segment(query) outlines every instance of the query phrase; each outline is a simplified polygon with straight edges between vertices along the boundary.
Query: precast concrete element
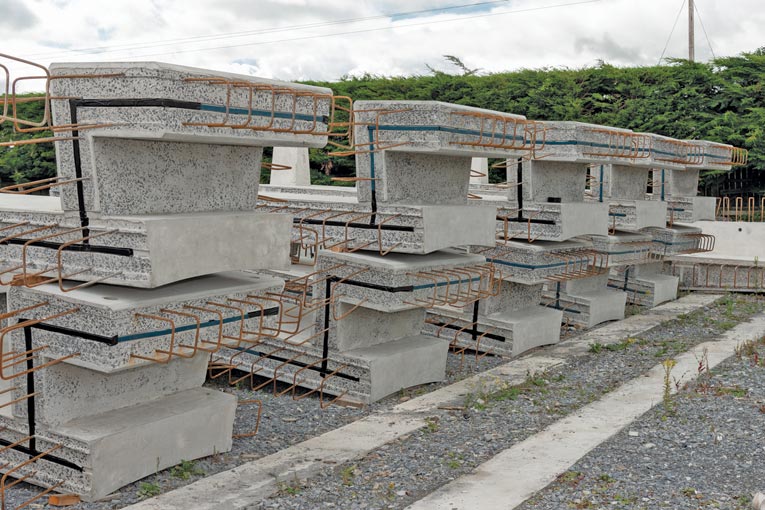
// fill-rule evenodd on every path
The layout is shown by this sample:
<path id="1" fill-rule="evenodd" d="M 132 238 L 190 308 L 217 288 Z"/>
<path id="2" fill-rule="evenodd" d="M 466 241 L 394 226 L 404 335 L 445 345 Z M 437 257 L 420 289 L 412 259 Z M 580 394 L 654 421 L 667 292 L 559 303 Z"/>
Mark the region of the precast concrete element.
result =
<path id="1" fill-rule="evenodd" d="M 286 215 L 245 212 L 219 212 L 108 217 L 92 215 L 87 229 L 82 227 L 79 213 L 62 211 L 58 197 L 0 195 L 0 223 L 6 244 L 2 249 L 4 281 L 25 267 L 27 275 L 50 279 L 68 289 L 93 281 L 134 287 L 153 288 L 208 273 L 269 267 L 286 268 L 289 264 L 289 241 L 291 218 Z M 24 209 L 18 209 L 19 197 L 25 201 Z"/>
<path id="2" fill-rule="evenodd" d="M 715 240 L 714 248 L 710 251 L 699 253 L 677 254 L 670 257 L 671 272 L 680 278 L 680 288 L 692 290 L 707 290 L 716 289 L 743 292 L 762 292 L 765 286 L 765 248 L 762 241 L 765 237 L 765 223 L 718 221 L 712 222 L 704 221 L 692 225 L 693 228 L 701 229 L 704 235 L 713 236 Z"/>
<path id="3" fill-rule="evenodd" d="M 562 319 L 562 311 L 539 305 L 542 300 L 542 283 L 531 285 L 506 279 L 502 281 L 499 294 L 475 302 L 464 310 L 441 306 L 428 311 L 423 333 L 445 339 L 459 352 L 466 348 L 477 352 L 508 356 L 518 356 L 530 349 L 544 345 L 556 344 L 560 339 L 560 326 Z"/>
<path id="4" fill-rule="evenodd" d="M 92 63 L 54 64 L 51 68 L 51 95 L 52 112 L 55 125 L 75 124 L 88 126 L 79 131 L 77 141 L 57 143 L 58 176 L 65 180 L 83 178 L 79 185 L 61 187 L 63 210 L 98 212 L 112 215 L 198 212 L 208 210 L 253 210 L 257 196 L 262 146 L 323 147 L 327 143 L 328 118 L 332 97 L 332 90 L 227 73 L 212 73 L 208 70 L 148 62 L 138 63 Z"/>
<path id="5" fill-rule="evenodd" d="M 589 328 L 604 322 L 624 319 L 627 294 L 623 291 L 610 288 L 608 284 L 609 277 L 607 271 L 603 273 L 587 277 L 547 283 L 543 297 L 545 305 L 562 311 L 564 317 L 569 323 Z"/>
<path id="6" fill-rule="evenodd" d="M 301 193 L 268 190 L 268 198 L 284 202 L 263 201 L 261 210 L 291 215 L 293 219 L 292 239 L 293 245 L 293 261 L 314 261 L 318 250 L 335 246 L 350 250 L 363 249 L 367 251 L 425 254 L 456 246 L 470 245 L 491 246 L 495 243 L 496 207 L 489 205 L 378 205 L 372 213 L 368 204 L 360 204 L 353 194 L 342 193 L 336 194 L 313 192 L 308 187 Z"/>
<path id="7" fill-rule="evenodd" d="M 383 256 L 373 252 L 320 252 L 315 272 L 286 283 L 286 288 L 295 294 L 298 280 L 303 282 L 303 294 L 310 297 L 310 302 L 298 303 L 296 309 L 313 311 L 316 323 L 301 336 L 264 339 L 262 345 L 237 353 L 236 358 L 238 365 L 270 379 L 288 382 L 296 392 L 312 390 L 354 401 L 373 402 L 403 388 L 443 379 L 449 342 L 421 334 L 426 309 L 440 305 L 462 307 L 498 292 L 500 282 L 493 267 L 487 265 L 483 256 L 446 250 L 424 255 L 391 253 Z"/>
<path id="8" fill-rule="evenodd" d="M 274 147 L 273 149 L 272 164 L 270 176 L 270 184 L 276 186 L 310 186 L 311 183 L 309 161 L 309 153 L 308 148 Z"/>
<path id="9" fill-rule="evenodd" d="M 282 279 L 239 272 L 209 275 L 149 290 L 99 284 L 65 293 L 55 285 L 45 284 L 34 287 L 11 287 L 7 302 L 15 322 L 1 332 L 3 349 L 29 360 L 24 365 L 7 358 L 0 367 L 0 377 L 14 382 L 12 394 L 16 402 L 3 418 L 2 439 L 13 443 L 32 436 L 23 443 L 35 454 L 52 450 L 36 464 L 20 468 L 19 474 L 30 474 L 29 481 L 78 494 L 86 500 L 99 499 L 122 486 L 176 463 L 230 449 L 236 399 L 227 394 L 201 388 L 205 379 L 209 357 L 226 346 L 232 349 L 248 348 L 257 343 L 265 325 L 272 326 L 280 307 L 264 305 L 267 294 L 282 292 Z M 3 460 L 12 468 L 23 453 L 11 447 L 3 451 Z M 142 448 L 124 451 L 136 443 Z"/>
<path id="10" fill-rule="evenodd" d="M 622 290 L 627 293 L 632 303 L 650 307 L 654 307 L 662 303 L 677 299 L 679 277 L 665 273 L 664 263 L 660 261 L 655 262 L 630 265 L 624 265 L 614 269 L 609 277 L 609 287 Z"/>
<path id="11" fill-rule="evenodd" d="M 356 159 L 356 176 L 363 179 L 357 183 L 359 202 L 394 205 L 465 204 L 467 200 L 472 157 L 517 157 L 530 153 L 536 142 L 538 124 L 516 115 L 453 104 L 430 101 L 357 101 L 354 106 L 354 139 Z"/>
<path id="12" fill-rule="evenodd" d="M 617 229 L 636 231 L 649 227 L 664 227 L 667 220 L 667 203 L 660 200 L 647 200 L 646 194 L 649 177 L 652 172 L 648 168 L 618 164 L 602 166 L 603 171 L 600 177 L 601 183 L 595 188 L 599 200 L 607 201 L 609 205 L 610 226 L 612 231 Z M 599 186 L 603 187 L 602 193 Z M 598 168 L 593 169 L 597 172 Z"/>

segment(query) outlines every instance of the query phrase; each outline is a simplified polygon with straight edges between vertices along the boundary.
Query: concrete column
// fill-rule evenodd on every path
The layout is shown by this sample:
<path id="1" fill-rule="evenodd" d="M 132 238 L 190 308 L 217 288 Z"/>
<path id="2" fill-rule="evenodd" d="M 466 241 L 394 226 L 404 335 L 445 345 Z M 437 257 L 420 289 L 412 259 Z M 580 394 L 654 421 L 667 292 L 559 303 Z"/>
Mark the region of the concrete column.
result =
<path id="1" fill-rule="evenodd" d="M 309 157 L 308 148 L 280 147 L 274 147 L 273 152 L 272 163 L 292 167 L 288 170 L 272 170 L 270 176 L 270 185 L 293 186 L 306 186 L 310 185 L 310 178 Z"/>
<path id="2" fill-rule="evenodd" d="M 472 158 L 471 163 L 471 172 L 474 171 L 483 174 L 483 176 L 470 176 L 470 184 L 480 185 L 481 184 L 489 184 L 489 178 L 488 174 L 489 170 L 488 163 L 488 158 Z"/>

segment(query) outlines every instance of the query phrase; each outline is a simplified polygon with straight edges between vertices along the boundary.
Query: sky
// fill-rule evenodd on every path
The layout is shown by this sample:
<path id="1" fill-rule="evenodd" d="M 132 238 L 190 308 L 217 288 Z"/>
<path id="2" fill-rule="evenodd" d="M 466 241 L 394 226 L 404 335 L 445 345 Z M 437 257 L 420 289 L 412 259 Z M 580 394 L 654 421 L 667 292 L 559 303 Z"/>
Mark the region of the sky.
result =
<path id="1" fill-rule="evenodd" d="M 344 76 L 428 74 L 429 67 L 446 72 L 459 71 L 442 56 L 455 55 L 469 68 L 488 73 L 526 68 L 591 66 L 603 61 L 616 66 L 657 65 L 666 45 L 665 57 L 687 57 L 687 4 L 681 11 L 682 0 L 183 0 L 0 0 L 0 52 L 40 63 L 84 61 L 158 61 L 284 80 L 337 80 Z M 713 56 L 733 55 L 765 46 L 765 2 L 761 0 L 696 0 L 696 60 L 705 61 Z M 37 73 L 15 64 L 9 66 L 13 77 Z M 670 39 L 674 20 L 679 19 Z"/>

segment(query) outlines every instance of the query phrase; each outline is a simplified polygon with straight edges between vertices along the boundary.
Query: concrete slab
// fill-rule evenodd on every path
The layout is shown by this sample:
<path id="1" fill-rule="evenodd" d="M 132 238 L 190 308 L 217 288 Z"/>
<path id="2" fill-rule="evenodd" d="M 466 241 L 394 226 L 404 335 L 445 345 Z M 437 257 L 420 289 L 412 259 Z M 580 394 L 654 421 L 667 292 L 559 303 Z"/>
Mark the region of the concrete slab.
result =
<path id="1" fill-rule="evenodd" d="M 92 241 L 88 249 L 80 249 L 76 241 L 84 236 L 78 214 L 49 214 L 27 213 L 22 215 L 0 212 L 0 227 L 6 228 L 6 236 L 15 236 L 14 243 L 3 246 L 3 257 L 9 267 L 19 266 L 24 252 L 23 242 L 47 236 L 46 243 L 31 244 L 26 249 L 28 273 L 47 271 L 44 276 L 58 278 L 58 247 L 65 243 L 77 244 L 61 252 L 62 273 L 79 282 L 98 280 L 104 283 L 146 288 L 153 288 L 197 276 L 218 272 L 266 268 L 286 268 L 289 264 L 289 242 L 291 219 L 288 215 L 247 212 L 214 212 L 151 216 L 107 217 L 92 217 L 89 226 Z M 67 287 L 77 285 L 70 282 Z"/>

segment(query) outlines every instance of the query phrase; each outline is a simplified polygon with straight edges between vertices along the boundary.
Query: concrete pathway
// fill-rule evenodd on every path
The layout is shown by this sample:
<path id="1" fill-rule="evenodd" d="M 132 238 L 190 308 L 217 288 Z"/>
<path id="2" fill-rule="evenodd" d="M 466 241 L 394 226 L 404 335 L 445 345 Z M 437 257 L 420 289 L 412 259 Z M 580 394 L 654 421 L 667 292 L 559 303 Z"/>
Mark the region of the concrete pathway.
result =
<path id="1" fill-rule="evenodd" d="M 548 348 L 543 348 L 490 370 L 395 406 L 390 410 L 374 414 L 273 454 L 201 480 L 170 492 L 127 507 L 126 510 L 236 510 L 247 508 L 277 491 L 279 482 L 308 478 L 319 472 L 362 457 L 383 445 L 425 426 L 425 418 L 438 412 L 439 407 L 461 402 L 479 384 L 489 392 L 491 385 L 516 385 L 525 382 L 528 373 L 540 372 L 565 363 L 567 358 L 585 353 L 591 343 L 611 344 L 641 333 L 685 313 L 689 313 L 710 304 L 722 296 L 711 294 L 692 294 L 676 301 L 659 306 L 641 315 L 636 315 L 583 334 Z"/>
<path id="2" fill-rule="evenodd" d="M 470 510 L 513 509 L 545 487 L 593 449 L 617 433 L 662 400 L 665 370 L 660 363 L 642 377 L 631 380 L 601 399 L 558 421 L 539 433 L 504 451 L 475 469 L 472 473 L 457 479 L 409 507 L 409 510 Z M 765 333 L 765 314 L 759 314 L 722 335 L 719 340 L 703 343 L 675 358 L 677 364 L 670 373 L 682 383 L 696 378 L 698 363 L 706 349 L 708 356 L 709 368 L 713 368 L 735 353 L 736 346 L 743 342 L 762 338 Z"/>

